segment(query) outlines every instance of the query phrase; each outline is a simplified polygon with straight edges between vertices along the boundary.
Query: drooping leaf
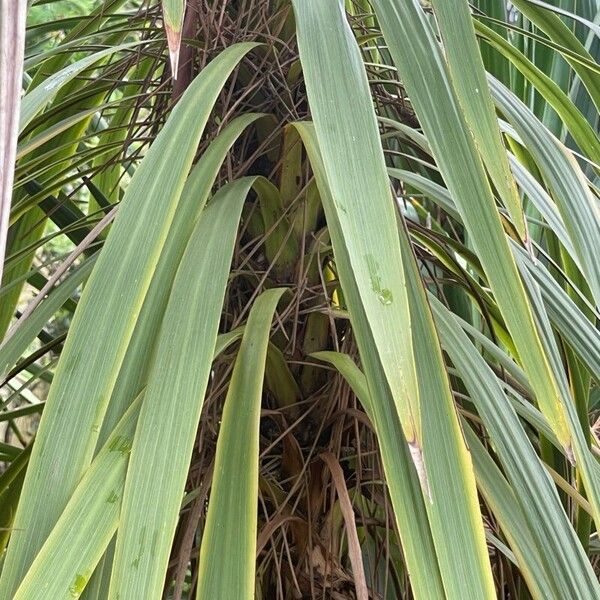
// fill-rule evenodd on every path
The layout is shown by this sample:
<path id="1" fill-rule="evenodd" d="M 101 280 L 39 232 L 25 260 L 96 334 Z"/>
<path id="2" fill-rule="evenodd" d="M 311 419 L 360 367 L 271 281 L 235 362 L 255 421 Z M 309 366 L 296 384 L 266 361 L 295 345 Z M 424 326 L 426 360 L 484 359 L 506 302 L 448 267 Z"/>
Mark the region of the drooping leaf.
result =
<path id="1" fill-rule="evenodd" d="M 246 178 L 226 185 L 220 189 L 201 216 L 191 236 L 175 278 L 160 332 L 133 445 L 123 498 L 121 524 L 118 533 L 109 596 L 112 600 L 161 599 L 171 542 L 173 538 L 202 406 L 210 373 L 212 358 L 242 206 L 254 179 Z M 170 396 L 174 401 L 164 402 Z"/>
<path id="2" fill-rule="evenodd" d="M 110 395 L 170 226 L 200 137 L 214 102 L 228 75 L 253 45 L 244 44 L 231 47 L 206 67 L 174 109 L 172 115 L 137 170 L 76 311 L 47 400 L 23 488 L 23 501 L 19 505 L 0 583 L 0 596 L 10 596 L 61 513 L 70 495 L 92 457 Z"/>
<path id="3" fill-rule="evenodd" d="M 438 166 L 460 213 L 485 272 L 536 394 L 537 400 L 569 454 L 571 435 L 565 417 L 562 396 L 544 352 L 525 290 L 519 277 L 484 170 L 452 86 L 442 52 L 418 0 L 388 1 L 374 0 L 373 4 L 379 17 L 384 36 L 431 147 Z M 409 37 L 416 42 L 408 45 L 401 42 Z M 443 136 L 439 131 L 439 123 L 444 123 Z"/>
<path id="4" fill-rule="evenodd" d="M 143 397 L 142 393 L 131 404 L 86 471 L 58 521 L 21 583 L 14 598 L 41 599 L 52 598 L 70 600 L 89 590 L 86 586 L 95 567 L 106 548 L 118 525 L 129 454 Z M 213 355 L 217 356 L 241 336 L 241 331 L 235 331 L 218 336 Z"/>
<path id="5" fill-rule="evenodd" d="M 493 103 L 489 91 L 482 59 L 476 41 L 474 28 L 467 0 L 451 2 L 444 0 L 432 0 L 444 46 L 445 54 L 450 73 L 450 77 L 469 127 L 473 133 L 475 143 L 500 197 L 507 208 L 523 241 L 527 238 L 526 225 L 520 199 L 511 174 L 504 145 L 501 138 Z"/>
<path id="6" fill-rule="evenodd" d="M 198 580 L 196 596 L 198 600 L 213 598 L 232 598 L 247 600 L 254 598 L 257 530 L 259 430 L 260 412 L 266 356 L 272 318 L 284 288 L 267 290 L 257 298 L 250 312 L 230 382 L 223 410 L 216 451 L 210 498 L 200 551 Z"/>

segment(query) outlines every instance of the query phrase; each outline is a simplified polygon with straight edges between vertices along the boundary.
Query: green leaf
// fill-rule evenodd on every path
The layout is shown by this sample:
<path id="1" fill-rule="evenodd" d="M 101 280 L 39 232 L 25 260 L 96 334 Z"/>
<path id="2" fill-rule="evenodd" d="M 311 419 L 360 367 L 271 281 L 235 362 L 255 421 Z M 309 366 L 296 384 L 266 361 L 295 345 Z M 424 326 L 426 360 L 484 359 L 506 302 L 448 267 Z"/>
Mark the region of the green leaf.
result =
<path id="1" fill-rule="evenodd" d="M 130 405 L 112 433 L 108 436 L 104 445 L 86 471 L 58 521 L 21 583 L 15 597 L 31 599 L 63 598 L 71 600 L 81 594 L 95 567 L 117 529 L 129 455 L 142 401 L 141 393 Z M 219 335 L 213 353 L 215 358 L 242 335 L 238 329 L 226 334 Z"/>
<path id="2" fill-rule="evenodd" d="M 477 476 L 478 487 L 497 520 L 515 556 L 530 593 L 538 600 L 546 600 L 552 598 L 559 599 L 551 582 L 548 578 L 542 560 L 542 552 L 536 544 L 532 531 L 514 492 L 468 423 L 464 423 L 463 427 L 473 460 Z"/>
<path id="3" fill-rule="evenodd" d="M 422 411 L 425 459 L 428 470 L 428 482 L 431 499 L 425 499 L 415 489 L 416 472 L 408 463 L 406 443 L 401 431 L 394 403 L 384 377 L 367 319 L 364 315 L 350 268 L 346 250 L 313 132 L 309 124 L 297 124 L 308 152 L 324 206 L 336 258 L 336 264 L 367 379 L 373 421 L 380 445 L 384 469 L 415 596 L 425 598 L 443 596 L 439 581 L 432 579 L 433 563 L 438 562 L 445 592 L 449 596 L 469 594 L 474 598 L 491 597 L 493 589 L 471 464 L 462 439 L 429 309 L 408 243 L 402 232 L 400 237 L 407 277 L 413 334 L 421 397 L 427 409 Z M 461 548 L 461 557 L 457 560 L 456 547 Z M 435 549 L 430 546 L 433 538 Z"/>
<path id="4" fill-rule="evenodd" d="M 581 269 L 585 275 L 596 303 L 600 305 L 600 266 L 597 256 L 600 245 L 600 211 L 597 198 L 592 195 L 588 182 L 571 152 L 543 126 L 522 102 L 504 86 L 497 81 L 491 80 L 492 91 L 500 110 L 506 115 L 530 153 L 553 195 L 575 251 Z"/>
<path id="5" fill-rule="evenodd" d="M 536 393 L 537 400 L 565 448 L 570 452 L 571 434 L 565 420 L 562 396 L 544 352 L 528 299 L 507 241 L 487 178 L 451 83 L 443 55 L 436 38 L 417 0 L 391 1 L 373 0 L 389 49 L 430 144 L 437 164 L 460 213 L 521 358 Z M 405 39 L 414 40 L 411 44 L 404 44 Z"/>
<path id="6" fill-rule="evenodd" d="M 372 419 L 378 438 L 386 480 L 413 590 L 416 598 L 444 598 L 444 592 L 427 515 L 426 508 L 417 473 L 403 433 L 395 403 L 386 379 L 368 322 L 362 308 L 356 282 L 353 278 L 350 263 L 320 155 L 314 130 L 310 123 L 296 123 L 310 159 L 326 214 L 329 232 L 333 243 L 337 269 L 346 301 L 351 309 L 350 317 L 368 382 L 369 397 L 359 395 L 364 407 L 372 410 Z M 335 363 L 344 377 L 350 369 L 351 362 Z M 358 395 L 362 388 L 357 387 L 355 391 Z"/>
<path id="7" fill-rule="evenodd" d="M 545 307 L 552 322 L 563 338 L 576 353 L 595 379 L 600 383 L 600 334 L 596 327 L 551 275 L 546 267 L 538 262 L 533 263 L 530 257 L 521 251 L 515 250 L 518 263 L 521 269 L 526 269 L 535 280 L 543 298 Z"/>
<path id="8" fill-rule="evenodd" d="M 526 0 L 514 0 L 513 5 L 527 18 L 541 30 L 545 32 L 552 41 L 562 46 L 577 56 L 592 63 L 597 64 L 595 60 L 560 17 L 532 4 Z M 585 65 L 568 53 L 563 52 L 563 56 L 577 74 L 588 91 L 596 109 L 600 109 L 600 78 Z"/>
<path id="9" fill-rule="evenodd" d="M 467 0 L 456 0 L 452 3 L 445 0 L 431 0 L 441 34 L 452 83 L 479 152 L 502 201 L 507 208 L 521 239 L 525 240 L 528 234 L 519 196 L 511 174 L 504 145 L 501 138 L 494 107 L 488 87 L 484 67 L 475 36 L 475 32 Z"/>
<path id="10" fill-rule="evenodd" d="M 514 410 L 508 402 L 496 377 L 450 313 L 436 298 L 430 297 L 443 347 L 458 371 L 483 422 L 514 491 L 516 500 L 521 506 L 523 515 L 527 522 L 536 546 L 544 549 L 539 558 L 544 566 L 546 578 L 554 584 L 557 597 L 564 597 L 574 594 L 578 597 L 594 597 L 600 595 L 600 588 L 586 556 L 567 518 L 553 483 L 541 463 L 523 429 Z"/>
<path id="11" fill-rule="evenodd" d="M 258 468 L 260 411 L 266 355 L 273 315 L 284 288 L 267 290 L 257 298 L 251 310 L 236 360 L 223 410 L 217 445 L 210 498 L 200 551 L 197 596 L 198 600 L 213 598 L 235 598 L 241 600 L 254 599 L 258 502 Z"/>
<path id="12" fill-rule="evenodd" d="M 425 487 L 425 467 L 422 460 L 421 421 L 405 282 L 396 225 L 396 218 L 367 80 L 359 50 L 338 2 L 312 3 L 302 0 L 294 0 L 299 50 L 318 142 L 334 207 L 341 229 L 359 295 L 404 431 Z"/>
<path id="13" fill-rule="evenodd" d="M 8 369 L 15 365 L 18 360 L 25 352 L 29 346 L 55 313 L 67 302 L 74 292 L 89 276 L 98 258 L 94 256 L 88 259 L 62 282 L 56 286 L 28 318 L 18 323 L 5 339 L 0 346 L 0 379 L 5 376 Z"/>
<path id="14" fill-rule="evenodd" d="M 161 329 L 135 437 L 126 482 L 109 595 L 110 599 L 129 600 L 161 598 L 164 579 L 204 397 L 209 378 L 212 358 L 242 206 L 254 178 L 246 178 L 226 185 L 220 189 L 201 216 L 193 232 L 176 275 Z"/>
<path id="15" fill-rule="evenodd" d="M 152 356 L 148 349 L 155 349 L 159 329 L 168 301 L 176 271 L 196 223 L 201 214 L 208 199 L 216 177 L 229 150 L 243 131 L 261 116 L 256 114 L 248 114 L 236 118 L 212 141 L 198 162 L 191 171 L 183 189 L 180 201 L 139 315 L 113 390 L 97 444 L 103 444 L 106 437 L 113 429 L 130 403 L 146 384 Z"/>
<path id="16" fill-rule="evenodd" d="M 118 522 L 124 482 L 132 442 L 142 400 L 141 396 L 134 401 L 85 473 L 56 524 L 15 593 L 14 600 L 55 599 L 73 600 L 81 595 L 97 563 L 113 535 Z"/>
<path id="17" fill-rule="evenodd" d="M 213 104 L 226 78 L 253 44 L 240 44 L 228 49 L 206 67 L 188 89 L 173 111 L 168 121 L 136 171 L 76 311 L 47 400 L 23 488 L 22 501 L 19 505 L 0 583 L 0 596 L 10 596 L 61 513 L 83 472 L 91 460 L 109 399 L 172 220 L 202 132 Z"/>
<path id="18" fill-rule="evenodd" d="M 113 47 L 92 54 L 54 73 L 44 81 L 24 96 L 21 102 L 21 106 L 19 126 L 19 131 L 22 132 L 33 119 L 56 95 L 60 91 L 62 87 L 73 79 L 80 73 L 104 58 L 122 50 L 131 48 L 145 42 L 134 42 Z"/>
<path id="19" fill-rule="evenodd" d="M 509 43 L 506 39 L 481 23 L 475 20 L 475 27 L 479 35 L 506 56 L 511 62 L 531 83 L 535 88 L 547 101 L 558 114 L 569 132 L 582 151 L 592 158 L 600 156 L 600 143 L 597 134 L 582 114 L 570 99 L 550 77 L 545 74 L 513 45 Z"/>

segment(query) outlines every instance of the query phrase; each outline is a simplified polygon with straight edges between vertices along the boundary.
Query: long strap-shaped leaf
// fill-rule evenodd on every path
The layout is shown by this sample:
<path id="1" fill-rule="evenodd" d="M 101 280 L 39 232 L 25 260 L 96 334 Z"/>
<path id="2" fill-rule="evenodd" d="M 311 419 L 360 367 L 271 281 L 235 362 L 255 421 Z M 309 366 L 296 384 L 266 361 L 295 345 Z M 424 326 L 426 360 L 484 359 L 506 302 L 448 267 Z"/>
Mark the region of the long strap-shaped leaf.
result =
<path id="1" fill-rule="evenodd" d="M 505 149 L 501 138 L 493 103 L 489 91 L 482 59 L 479 51 L 469 7 L 467 0 L 432 0 L 443 42 L 450 73 L 462 109 L 484 163 L 503 202 L 507 208 L 522 239 L 527 237 L 526 225 L 518 192 L 512 177 Z"/>
<path id="2" fill-rule="evenodd" d="M 473 466 L 459 424 L 437 332 L 417 265 L 407 236 L 401 236 L 401 240 L 413 327 L 413 339 L 421 399 L 425 460 L 430 473 L 433 503 L 426 504 L 447 599 L 475 599 L 494 598 L 495 594 L 477 494 Z"/>
<path id="3" fill-rule="evenodd" d="M 21 95 L 21 84 L 25 38 L 25 24 L 27 8 L 26 0 L 1 0 L 0 5 L 0 282 L 2 277 L 11 201 L 18 131 L 18 119 Z"/>
<path id="4" fill-rule="evenodd" d="M 284 288 L 267 290 L 257 298 L 251 310 L 236 360 L 223 411 L 217 446 L 209 506 L 200 551 L 197 596 L 197 600 L 225 599 L 250 600 L 254 599 L 258 502 L 258 469 L 260 412 L 266 356 L 273 315 Z"/>
<path id="5" fill-rule="evenodd" d="M 511 64 L 522 73 L 558 114 L 569 132 L 582 151 L 586 153 L 592 159 L 600 156 L 600 141 L 596 132 L 567 94 L 548 76 L 544 73 L 530 60 L 505 38 L 476 20 L 474 24 L 477 31 L 486 41 L 510 60 Z"/>
<path id="6" fill-rule="evenodd" d="M 551 40 L 563 46 L 575 55 L 594 63 L 594 59 L 580 41 L 559 16 L 532 4 L 526 0 L 514 0 L 513 5 L 528 19 L 548 35 Z M 574 58 L 568 53 L 563 53 L 563 56 L 580 78 L 589 93 L 592 100 L 598 110 L 600 110 L 600 78 L 583 64 Z"/>
<path id="7" fill-rule="evenodd" d="M 141 396 L 133 401 L 82 478 L 56 525 L 38 554 L 16 592 L 15 599 L 32 600 L 62 599 L 72 600 L 88 590 L 85 586 L 99 559 L 117 529 L 129 455 L 142 400 Z M 242 335 L 238 329 L 218 337 L 213 354 L 215 358 Z"/>
<path id="8" fill-rule="evenodd" d="M 115 385 L 97 444 L 102 445 L 107 435 L 111 432 L 131 401 L 146 384 L 154 350 L 175 274 L 195 225 L 205 206 L 216 177 L 228 151 L 244 129 L 258 118 L 258 114 L 247 114 L 234 119 L 211 143 L 198 162 L 191 171 L 182 193 L 180 202 L 142 307 Z"/>
<path id="9" fill-rule="evenodd" d="M 134 401 L 86 472 L 53 530 L 35 560 L 31 568 L 20 584 L 13 600 L 42 600 L 48 598 L 70 600 L 81 595 L 96 564 L 111 538 L 118 519 L 129 455 L 142 400 L 141 396 Z"/>
<path id="10" fill-rule="evenodd" d="M 248 114 L 236 118 L 214 139 L 192 170 L 184 187 L 179 205 L 134 330 L 113 391 L 97 444 L 101 446 L 133 399 L 146 384 L 156 345 L 156 342 L 176 271 L 195 224 L 205 205 L 219 170 L 228 151 L 244 129 L 258 118 L 258 114 Z M 105 580 L 96 572 L 89 587 L 100 587 Z M 109 572 L 111 567 L 110 561 L 105 560 L 101 567 L 103 571 Z M 108 584 L 99 597 L 105 598 L 108 591 Z"/>
<path id="11" fill-rule="evenodd" d="M 398 527 L 413 592 L 416 598 L 429 599 L 445 598 L 425 505 L 417 474 L 411 459 L 394 401 L 391 395 L 370 328 L 362 307 L 356 283 L 353 278 L 348 256 L 321 158 L 314 129 L 310 123 L 296 123 L 296 127 L 301 135 L 313 169 L 327 218 L 328 229 L 332 239 L 337 270 L 341 281 L 345 300 L 351 309 L 352 329 L 357 341 L 366 377 L 365 388 L 368 380 L 368 395 L 372 400 L 372 420 L 376 430 L 387 484 L 393 507 L 394 516 Z M 368 397 L 356 388 L 355 393 L 362 399 Z M 340 371 L 345 365 L 335 365 Z"/>
<path id="12" fill-rule="evenodd" d="M 478 451 L 474 456 L 477 473 L 478 485 L 483 486 L 486 496 L 492 507 L 502 526 L 519 525 L 519 530 L 513 533 L 512 526 L 506 530 L 511 546 L 519 558 L 519 564 L 525 575 L 532 591 L 544 590 L 544 595 L 537 593 L 536 598 L 545 600 L 553 597 L 551 585 L 542 566 L 538 549 L 529 537 L 530 529 L 521 509 L 516 501 L 513 491 L 504 479 L 495 478 L 496 472 L 490 473 L 489 462 L 499 472 L 486 451 L 472 432 L 467 431 L 470 447 L 474 440 L 479 444 Z M 375 420 L 373 401 L 370 396 L 365 376 L 348 355 L 337 352 L 321 352 L 313 354 L 314 357 L 331 363 L 346 380 L 362 404 L 371 420 Z M 482 463 L 488 469 L 482 472 Z"/>
<path id="13" fill-rule="evenodd" d="M 454 91 L 439 44 L 417 0 L 373 0 L 387 44 L 428 139 L 440 170 L 460 212 L 472 240 L 536 394 L 540 406 L 548 418 L 567 453 L 571 455 L 571 434 L 566 422 L 561 392 L 545 354 L 524 287 L 504 233 L 498 212 L 483 167 Z M 404 42 L 411 38 L 410 45 Z"/>
<path id="14" fill-rule="evenodd" d="M 83 294 L 71 326 L 42 418 L 26 478 L 0 583 L 0 597 L 11 597 L 12 593 L 59 516 L 76 484 L 92 457 L 108 401 L 172 220 L 201 135 L 213 104 L 225 80 L 253 44 L 235 45 L 225 51 L 206 68 L 187 90 L 133 177 L 114 224 Z"/>
<path id="15" fill-rule="evenodd" d="M 522 508 L 537 546 L 544 549 L 540 557 L 546 571 L 546 577 L 555 584 L 555 598 L 567 597 L 571 595 L 582 598 L 600 596 L 600 588 L 586 556 L 566 516 L 553 483 L 540 462 L 515 413 L 494 374 L 448 310 L 436 298 L 431 299 L 443 346 L 459 372 L 484 424 Z"/>
<path id="16" fill-rule="evenodd" d="M 592 195 L 588 182 L 571 152 L 560 142 L 510 90 L 491 77 L 490 82 L 493 96 L 500 109 L 515 128 L 537 165 L 552 193 L 577 255 L 578 261 L 592 292 L 596 305 L 600 306 L 600 265 L 598 259 L 598 251 L 600 247 L 600 209 L 597 198 Z M 600 160 L 600 154 L 594 158 Z"/>
<path id="17" fill-rule="evenodd" d="M 300 56 L 320 150 L 334 206 L 344 239 L 353 276 L 398 413 L 424 488 L 426 488 L 426 467 L 423 462 L 420 428 L 419 396 L 415 373 L 409 312 L 393 204 L 366 75 L 359 50 L 339 2 L 310 2 L 306 0 L 294 0 Z"/>
<path id="18" fill-rule="evenodd" d="M 192 235 L 176 276 L 165 314 L 134 441 L 126 483 L 110 588 L 109 599 L 116 600 L 159 599 L 162 595 L 165 574 L 199 419 L 212 362 L 212 349 L 216 337 L 242 206 L 254 178 L 245 178 L 222 187 L 202 215 Z"/>
<path id="19" fill-rule="evenodd" d="M 328 189 L 327 181 L 316 143 L 314 130 L 307 124 L 297 124 L 307 149 L 320 191 L 334 248 L 337 268 L 364 366 L 372 402 L 372 416 L 381 451 L 382 460 L 415 596 L 419 598 L 462 597 L 466 594 L 473 598 L 493 597 L 493 590 L 472 469 L 460 432 L 437 339 L 416 266 L 406 238 L 400 237 L 407 274 L 416 363 L 422 401 L 427 410 L 422 411 L 425 460 L 428 467 L 431 502 L 414 493 L 414 471 L 406 466 L 407 456 L 404 439 L 398 435 L 400 425 L 391 394 L 386 384 L 368 322 L 365 317 L 351 272 L 339 223 Z M 431 577 L 435 560 L 436 552 L 445 593 L 438 580 Z M 431 525 L 429 529 L 423 521 L 426 517 Z M 436 549 L 431 547 L 432 534 Z M 457 548 L 461 549 L 461 556 L 457 557 Z"/>
<path id="20" fill-rule="evenodd" d="M 349 260 L 340 276 L 342 287 L 356 289 L 358 297 L 349 307 L 353 325 L 366 318 L 373 346 L 360 348 L 377 352 L 422 484 L 432 503 L 426 503 L 446 594 L 450 597 L 488 598 L 493 596 L 493 586 L 471 465 L 460 432 L 431 317 L 414 261 L 405 233 L 398 229 L 366 77 L 358 49 L 348 27 L 341 4 L 336 2 L 318 3 L 295 1 L 300 54 L 324 170 L 324 182 L 318 183 L 322 198 L 330 193 L 333 200 L 324 205 L 333 242 L 335 229 L 334 253 Z M 449 479 L 462 482 L 451 495 L 447 494 Z M 419 367 L 418 381 L 414 381 L 415 364 L 410 364 L 408 373 L 401 372 L 412 361 Z M 373 262 L 386 266 L 373 276 Z M 456 545 L 463 550 L 461 560 L 455 561 Z M 377 303 L 383 289 L 388 290 L 382 306 Z M 376 422 L 376 430 L 386 430 L 382 418 Z M 443 440 L 445 451 L 440 453 L 433 449 Z M 369 386 L 374 386 L 376 370 L 368 379 Z M 425 424 L 431 446 L 425 447 Z M 432 413 L 425 416 L 423 408 L 424 401 Z M 388 397 L 385 387 L 380 402 L 385 403 Z M 435 478 L 424 471 L 435 471 Z"/>
<path id="21" fill-rule="evenodd" d="M 62 87 L 72 80 L 82 71 L 98 62 L 103 58 L 122 50 L 134 47 L 140 44 L 140 42 L 134 42 L 105 49 L 92 54 L 68 66 L 53 74 L 24 96 L 21 107 L 19 126 L 19 131 L 23 131 L 38 113 L 55 97 Z"/>
<path id="22" fill-rule="evenodd" d="M 88 278 L 96 262 L 96 256 L 92 256 L 74 272 L 69 275 L 66 279 L 54 288 L 51 292 L 25 321 L 21 322 L 10 337 L 0 345 L 0 378 L 4 378 L 8 369 L 16 364 L 17 360 L 23 355 L 29 346 L 52 317 L 65 303 L 71 296 L 80 284 Z"/>
<path id="23" fill-rule="evenodd" d="M 552 276 L 546 267 L 538 262 L 534 264 L 529 256 L 520 250 L 515 248 L 515 254 L 520 268 L 528 270 L 534 278 L 540 289 L 546 309 L 554 327 L 556 327 L 564 339 L 578 355 L 596 381 L 600 381 L 600 332 L 566 292 Z"/>
<path id="24" fill-rule="evenodd" d="M 581 427 L 574 402 L 566 402 L 565 408 L 573 434 L 573 447 L 577 460 L 578 474 L 583 482 L 592 510 L 592 515 L 596 523 L 600 522 L 600 473 L 597 459 L 589 449 L 589 443 Z M 535 316 L 549 361 L 555 373 L 564 398 L 568 397 L 569 383 L 563 368 L 562 357 L 544 305 L 539 287 L 528 269 L 522 266 L 521 270 L 524 281 L 528 288 Z"/>
<path id="25" fill-rule="evenodd" d="M 463 428 L 476 471 L 478 487 L 507 539 L 529 591 L 536 600 L 548 600 L 556 598 L 556 592 L 548 577 L 541 558 L 545 550 L 536 544 L 527 520 L 514 492 L 498 467 L 468 423 L 463 422 Z"/>

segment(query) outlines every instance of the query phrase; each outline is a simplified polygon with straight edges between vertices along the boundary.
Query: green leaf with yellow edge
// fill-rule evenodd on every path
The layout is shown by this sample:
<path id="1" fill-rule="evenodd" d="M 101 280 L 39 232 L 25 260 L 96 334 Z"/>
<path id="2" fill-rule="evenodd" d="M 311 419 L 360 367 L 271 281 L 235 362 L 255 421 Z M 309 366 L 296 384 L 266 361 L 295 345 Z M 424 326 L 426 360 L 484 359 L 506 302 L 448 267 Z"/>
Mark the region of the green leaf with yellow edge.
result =
<path id="1" fill-rule="evenodd" d="M 451 81 L 480 155 L 502 201 L 506 207 L 522 240 L 527 239 L 528 235 L 520 198 L 511 173 L 504 144 L 499 130 L 493 102 L 489 91 L 482 58 L 478 46 L 469 6 L 467 0 L 431 0 L 435 12 L 443 43 Z"/>
<path id="2" fill-rule="evenodd" d="M 102 445 L 108 434 L 112 431 L 132 400 L 146 384 L 151 362 L 151 354 L 150 349 L 154 349 L 159 331 L 157 324 L 161 322 L 168 300 L 176 271 L 196 223 L 204 208 L 227 153 L 243 131 L 262 116 L 254 113 L 240 116 L 232 120 L 209 145 L 197 163 L 192 169 L 184 186 L 179 204 L 153 276 L 115 384 L 100 433 L 98 444 Z"/>
<path id="3" fill-rule="evenodd" d="M 21 583 L 15 597 L 29 600 L 49 598 L 71 600 L 88 589 L 86 585 L 95 567 L 117 529 L 129 455 L 142 400 L 141 394 L 130 405 L 87 470 L 53 530 Z M 215 358 L 242 335 L 238 329 L 218 336 L 213 354 Z"/>
<path id="4" fill-rule="evenodd" d="M 333 204 L 345 242 L 351 269 L 363 309 L 370 326 L 375 344 L 407 439 L 423 485 L 426 489 L 426 468 L 422 459 L 421 422 L 406 287 L 397 233 L 395 209 L 392 199 L 367 80 L 359 49 L 346 20 L 342 7 L 337 1 L 312 3 L 305 0 L 294 0 L 299 50 L 315 129 Z"/>
<path id="5" fill-rule="evenodd" d="M 542 411 L 548 418 L 567 453 L 571 455 L 571 432 L 566 421 L 563 402 L 571 400 L 564 398 L 545 354 L 525 289 L 519 276 L 482 163 L 452 86 L 442 51 L 418 0 L 372 0 L 392 57 L 428 140 L 441 173 L 461 215 L 473 245 L 482 264 L 495 297 L 529 377 Z M 411 39 L 414 43 L 406 44 L 405 39 Z"/>
<path id="6" fill-rule="evenodd" d="M 186 91 L 135 173 L 107 239 L 83 293 L 71 325 L 41 420 L 15 520 L 15 527 L 8 549 L 0 582 L 0 597 L 11 597 L 19 582 L 59 517 L 76 485 L 92 458 L 108 402 L 179 201 L 201 135 L 215 100 L 229 74 L 254 44 L 241 44 L 230 47 L 206 67 Z"/>
<path id="7" fill-rule="evenodd" d="M 529 527 L 536 546 L 545 550 L 540 556 L 547 579 L 552 582 L 557 598 L 573 595 L 577 597 L 594 597 L 600 595 L 600 588 L 583 549 L 564 511 L 554 485 L 538 457 L 495 375 L 449 311 L 439 300 L 431 296 L 431 302 L 442 344 L 450 359 L 459 372 L 499 458 Z"/>
<path id="8" fill-rule="evenodd" d="M 254 178 L 245 178 L 223 186 L 202 214 L 191 236 L 176 275 L 161 327 L 133 445 L 122 504 L 121 524 L 118 532 L 109 595 L 110 600 L 161 599 L 171 545 L 175 530 L 205 393 L 210 374 L 212 359 L 242 207 Z"/>
<path id="9" fill-rule="evenodd" d="M 15 593 L 14 600 L 43 600 L 49 598 L 57 600 L 73 600 L 81 595 L 97 563 L 113 535 L 117 525 L 129 455 L 142 400 L 140 395 L 131 405 L 85 473 L 53 529 Z"/>
<path id="10" fill-rule="evenodd" d="M 529 591 L 536 600 L 561 599 L 556 596 L 556 591 L 548 577 L 546 570 L 543 564 L 540 549 L 536 544 L 530 527 L 514 492 L 500 470 L 481 443 L 468 423 L 463 423 L 463 428 L 476 471 L 478 487 L 486 502 L 492 511 L 513 552 Z"/>
<path id="11" fill-rule="evenodd" d="M 329 232 L 333 241 L 336 267 L 342 286 L 345 299 L 351 309 L 350 317 L 368 382 L 370 397 L 374 399 L 372 407 L 372 420 L 377 434 L 387 484 L 413 590 L 416 598 L 444 598 L 444 591 L 425 505 L 428 501 L 423 496 L 417 474 L 402 429 L 394 400 L 386 379 L 369 325 L 361 305 L 356 283 L 353 278 L 341 230 L 330 193 L 314 130 L 311 123 L 296 123 L 310 159 L 326 214 Z M 368 411 L 369 398 L 360 395 L 359 389 L 355 390 Z M 335 367 L 349 369 L 347 362 Z"/>
<path id="12" fill-rule="evenodd" d="M 227 393 L 218 437 L 210 498 L 200 551 L 197 593 L 197 599 L 230 598 L 249 600 L 254 599 L 257 531 L 258 497 L 259 433 L 260 413 L 266 356 L 273 314 L 285 288 L 276 288 L 262 293 L 255 301 L 249 315 Z"/>
<path id="13" fill-rule="evenodd" d="M 400 238 L 407 275 L 416 362 L 421 398 L 428 410 L 422 410 L 425 460 L 428 470 L 428 488 L 431 498 L 425 498 L 415 490 L 416 472 L 408 460 L 406 442 L 400 431 L 399 417 L 384 376 L 370 328 L 362 308 L 347 256 L 346 248 L 320 156 L 314 131 L 309 123 L 295 124 L 302 135 L 320 191 L 333 244 L 336 264 L 367 379 L 371 400 L 372 419 L 378 438 L 386 478 L 415 598 L 451 597 L 468 594 L 471 598 L 493 597 L 493 588 L 472 469 L 461 435 L 437 339 L 418 273 L 404 231 L 400 230 Z M 439 569 L 441 577 L 433 579 L 431 574 Z M 457 560 L 456 547 L 461 548 L 461 557 Z"/>

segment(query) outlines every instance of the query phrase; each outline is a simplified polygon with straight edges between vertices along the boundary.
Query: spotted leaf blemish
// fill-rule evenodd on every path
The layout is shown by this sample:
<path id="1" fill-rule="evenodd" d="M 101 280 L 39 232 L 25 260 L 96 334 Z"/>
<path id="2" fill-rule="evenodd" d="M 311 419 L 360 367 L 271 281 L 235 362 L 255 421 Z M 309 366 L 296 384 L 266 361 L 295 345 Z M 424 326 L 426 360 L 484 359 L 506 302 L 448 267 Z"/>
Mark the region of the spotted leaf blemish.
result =
<path id="1" fill-rule="evenodd" d="M 368 254 L 366 258 L 369 272 L 371 287 L 376 294 L 379 301 L 384 305 L 390 305 L 393 300 L 393 294 L 388 288 L 382 287 L 380 274 L 379 273 L 379 265 L 372 255 Z"/>

